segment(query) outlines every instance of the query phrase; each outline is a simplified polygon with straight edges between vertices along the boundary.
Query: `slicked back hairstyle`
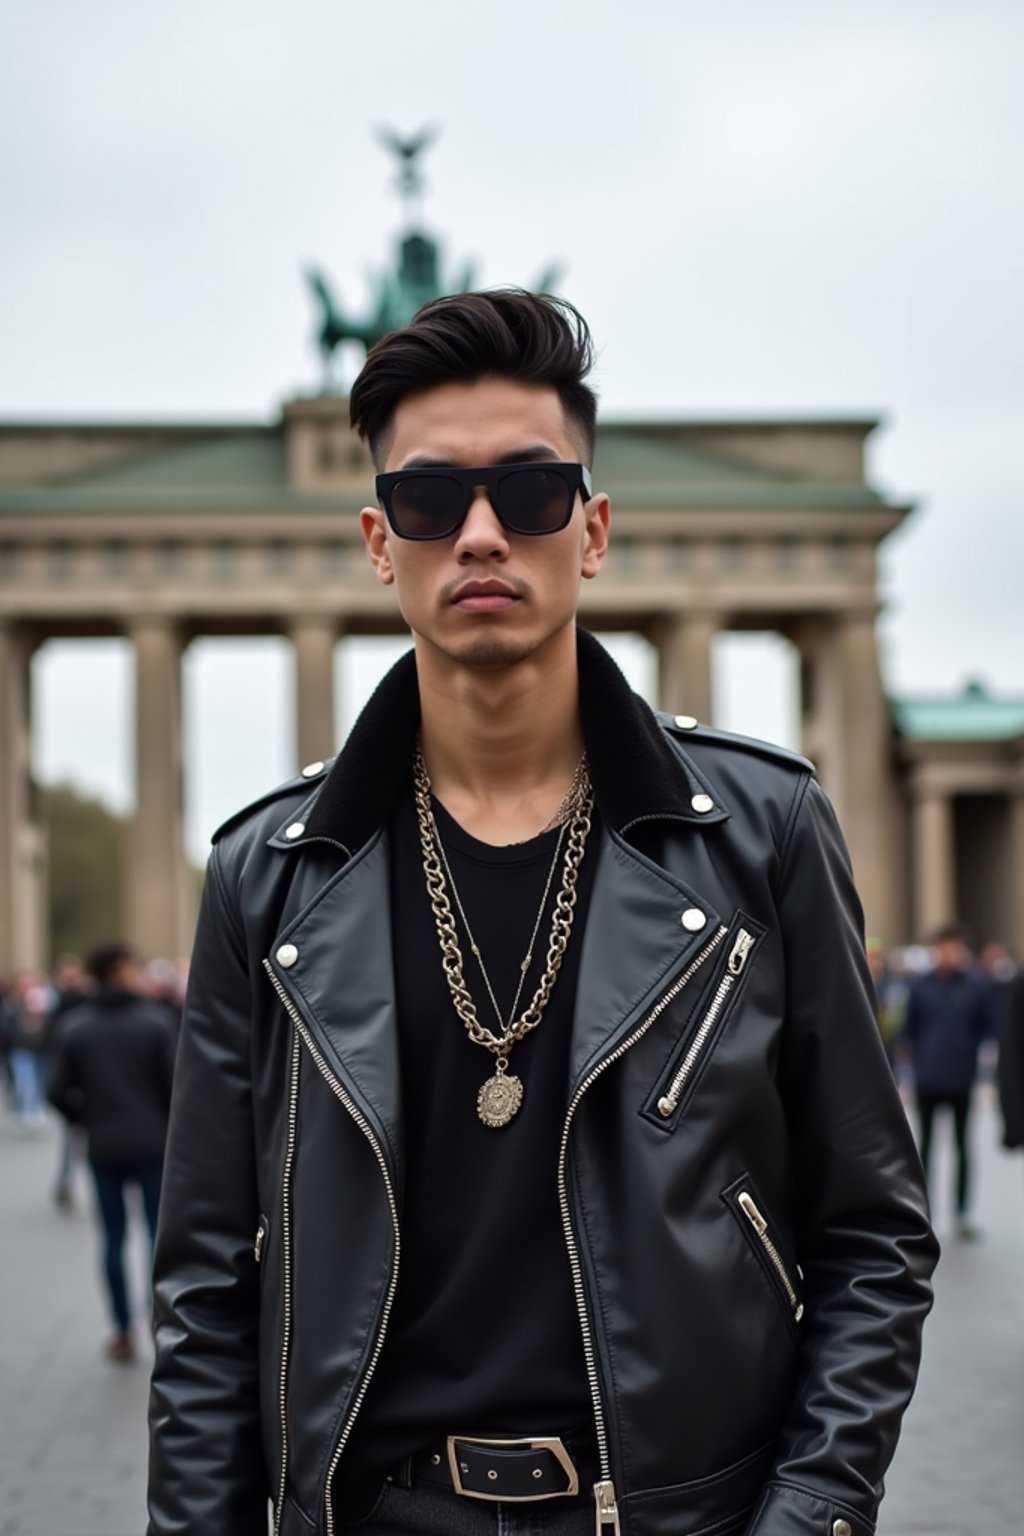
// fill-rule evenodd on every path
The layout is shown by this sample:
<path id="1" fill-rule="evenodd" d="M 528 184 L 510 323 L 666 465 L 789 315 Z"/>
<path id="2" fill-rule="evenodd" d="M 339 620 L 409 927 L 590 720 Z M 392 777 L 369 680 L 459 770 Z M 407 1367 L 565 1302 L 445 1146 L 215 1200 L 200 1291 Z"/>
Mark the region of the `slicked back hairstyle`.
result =
<path id="1" fill-rule="evenodd" d="M 593 455 L 597 402 L 595 391 L 584 382 L 594 360 L 590 331 L 581 314 L 566 300 L 513 287 L 440 298 L 419 309 L 409 326 L 385 336 L 372 347 L 351 391 L 350 423 L 367 443 L 378 468 L 386 458 L 395 409 L 406 396 L 448 383 L 469 383 L 491 377 L 549 386 L 559 394 L 569 431 L 579 438 L 588 465 Z"/>

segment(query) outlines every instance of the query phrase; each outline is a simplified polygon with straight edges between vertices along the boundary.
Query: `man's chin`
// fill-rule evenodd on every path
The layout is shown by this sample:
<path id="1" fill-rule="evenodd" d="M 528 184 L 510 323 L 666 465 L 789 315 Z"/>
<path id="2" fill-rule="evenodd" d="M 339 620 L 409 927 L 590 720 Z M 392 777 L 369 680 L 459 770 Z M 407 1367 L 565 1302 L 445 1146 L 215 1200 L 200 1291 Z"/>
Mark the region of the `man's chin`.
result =
<path id="1" fill-rule="evenodd" d="M 497 670 L 514 665 L 524 660 L 536 649 L 536 645 L 519 638 L 495 635 L 479 635 L 460 643 L 444 647 L 451 660 L 465 666 L 478 669 Z"/>

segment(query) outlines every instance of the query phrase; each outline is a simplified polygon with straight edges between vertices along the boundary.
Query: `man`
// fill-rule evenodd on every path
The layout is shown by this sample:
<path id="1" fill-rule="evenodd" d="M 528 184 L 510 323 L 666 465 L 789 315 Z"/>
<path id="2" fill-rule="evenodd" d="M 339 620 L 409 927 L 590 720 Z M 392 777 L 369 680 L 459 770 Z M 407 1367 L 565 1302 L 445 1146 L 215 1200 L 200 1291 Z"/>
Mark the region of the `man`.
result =
<path id="1" fill-rule="evenodd" d="M 609 499 L 590 484 L 595 414 L 588 330 L 568 304 L 505 290 L 441 300 L 373 349 L 351 395 L 351 415 L 382 473 L 361 525 L 376 577 L 394 590 L 415 647 L 383 682 L 333 765 L 318 764 L 220 829 L 211 858 L 180 1044 L 156 1275 L 156 1362 L 151 1399 L 150 1535 L 248 1536 L 262 1528 L 268 1495 L 277 1533 L 552 1531 L 661 1536 L 714 1529 L 718 1536 L 868 1536 L 915 1370 L 935 1255 L 914 1148 L 877 1034 L 856 898 L 834 818 L 803 759 L 650 712 L 575 619 L 580 580 L 596 579 L 608 547 Z"/>
<path id="2" fill-rule="evenodd" d="M 989 984 L 970 967 L 971 956 L 962 927 L 954 922 L 937 931 L 932 940 L 933 969 L 913 983 L 908 999 L 904 1031 L 912 1060 L 920 1133 L 920 1148 L 926 1179 L 930 1171 L 934 1119 L 937 1108 L 948 1105 L 952 1114 L 956 1139 L 955 1230 L 960 1239 L 970 1240 L 978 1235 L 968 1218 L 970 1185 L 969 1134 L 970 1105 L 981 1043 L 994 1032 Z"/>
<path id="3" fill-rule="evenodd" d="M 125 1189 L 131 1184 L 139 1187 L 151 1243 L 155 1235 L 174 1061 L 174 1037 L 160 1009 L 140 995 L 143 977 L 137 958 L 128 946 L 118 943 L 100 947 L 88 957 L 87 968 L 96 985 L 95 993 L 66 1015 L 58 1038 L 56 1060 L 48 1096 L 69 1123 L 83 1125 L 103 1238 L 104 1279 L 115 1332 L 105 1347 L 109 1360 L 128 1364 L 136 1353 L 124 1259 L 126 1228 Z"/>

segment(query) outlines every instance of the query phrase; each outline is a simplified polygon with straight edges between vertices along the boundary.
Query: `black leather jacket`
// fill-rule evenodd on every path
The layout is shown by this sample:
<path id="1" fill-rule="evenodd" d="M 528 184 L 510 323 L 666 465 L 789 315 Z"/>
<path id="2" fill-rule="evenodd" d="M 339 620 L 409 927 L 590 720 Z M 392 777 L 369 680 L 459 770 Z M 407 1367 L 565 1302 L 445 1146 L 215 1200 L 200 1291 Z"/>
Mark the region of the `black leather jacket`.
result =
<path id="1" fill-rule="evenodd" d="M 915 1149 L 878 1036 L 856 897 L 836 821 L 806 762 L 770 747 L 655 715 L 632 695 L 602 647 L 580 634 L 580 708 L 603 829 L 581 960 L 561 1162 L 545 1174 L 557 1183 L 590 1380 L 604 1482 L 602 1530 L 637 1536 L 868 1536 L 883 1482 L 915 1378 L 936 1253 Z M 330 771 L 318 765 L 226 824 L 211 857 L 179 1050 L 156 1262 L 156 1361 L 152 1387 L 151 1536 L 263 1536 L 268 1494 L 281 1536 L 330 1535 L 345 1522 L 331 1483 L 381 1349 L 400 1265 L 404 1155 L 389 923 L 386 815 L 408 772 L 419 709 L 411 655 L 386 678 Z"/>

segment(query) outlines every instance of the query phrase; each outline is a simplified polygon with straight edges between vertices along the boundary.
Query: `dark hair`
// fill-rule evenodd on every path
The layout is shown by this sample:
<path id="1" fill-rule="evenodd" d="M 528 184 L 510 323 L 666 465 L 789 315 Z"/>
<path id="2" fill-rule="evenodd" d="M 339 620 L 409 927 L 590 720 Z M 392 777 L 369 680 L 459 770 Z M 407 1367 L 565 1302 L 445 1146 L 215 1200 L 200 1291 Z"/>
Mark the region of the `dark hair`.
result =
<path id="1" fill-rule="evenodd" d="M 136 957 L 135 952 L 130 946 L 122 942 L 116 942 L 99 946 L 90 952 L 85 963 L 86 972 L 101 986 L 106 986 L 114 973 L 122 963 L 134 961 Z"/>
<path id="2" fill-rule="evenodd" d="M 593 345 L 586 321 L 569 301 L 513 287 L 440 298 L 422 307 L 408 326 L 384 337 L 372 347 L 350 393 L 350 420 L 360 437 L 367 441 L 377 466 L 383 462 L 396 407 L 408 395 L 450 382 L 473 382 L 490 376 L 549 386 L 557 390 L 568 425 L 579 430 L 588 464 L 594 451 L 597 395 L 584 381 L 593 363 Z"/>
<path id="3" fill-rule="evenodd" d="M 944 942 L 959 942 L 970 948 L 970 935 L 965 925 L 957 921 L 945 923 L 934 931 L 931 940 L 932 945 Z"/>

